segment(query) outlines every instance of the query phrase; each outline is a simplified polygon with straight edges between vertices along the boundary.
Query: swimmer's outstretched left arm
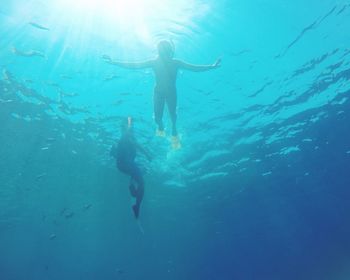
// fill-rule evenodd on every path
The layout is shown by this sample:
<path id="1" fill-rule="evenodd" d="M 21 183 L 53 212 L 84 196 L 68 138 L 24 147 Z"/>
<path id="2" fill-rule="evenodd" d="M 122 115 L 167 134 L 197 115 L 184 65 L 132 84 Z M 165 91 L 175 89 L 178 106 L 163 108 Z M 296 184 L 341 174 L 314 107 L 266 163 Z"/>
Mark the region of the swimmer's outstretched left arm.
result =
<path id="1" fill-rule="evenodd" d="M 210 65 L 197 65 L 188 63 L 180 60 L 176 60 L 178 67 L 183 69 L 192 71 L 196 72 L 200 72 L 210 70 L 215 69 L 221 66 L 221 58 L 217 59 L 215 63 Z"/>
<path id="2" fill-rule="evenodd" d="M 154 60 L 151 59 L 149 60 L 138 62 L 129 62 L 113 61 L 109 56 L 105 55 L 101 57 L 106 62 L 112 65 L 115 65 L 123 68 L 132 69 L 140 69 L 149 68 L 153 67 L 154 63 Z"/>

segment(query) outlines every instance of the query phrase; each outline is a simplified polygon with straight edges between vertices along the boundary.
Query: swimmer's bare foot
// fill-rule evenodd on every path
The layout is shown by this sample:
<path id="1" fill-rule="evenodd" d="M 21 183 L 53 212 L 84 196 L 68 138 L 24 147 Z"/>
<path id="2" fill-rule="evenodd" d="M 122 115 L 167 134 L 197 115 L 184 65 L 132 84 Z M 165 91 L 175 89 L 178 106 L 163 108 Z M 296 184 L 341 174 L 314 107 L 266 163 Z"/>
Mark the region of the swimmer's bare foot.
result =
<path id="1" fill-rule="evenodd" d="M 171 139 L 171 144 L 173 149 L 176 150 L 181 148 L 181 144 L 180 140 L 178 136 L 172 136 Z"/>
<path id="2" fill-rule="evenodd" d="M 156 132 L 156 136 L 161 137 L 165 137 L 166 135 L 165 131 L 163 130 L 161 130 L 157 129 Z"/>

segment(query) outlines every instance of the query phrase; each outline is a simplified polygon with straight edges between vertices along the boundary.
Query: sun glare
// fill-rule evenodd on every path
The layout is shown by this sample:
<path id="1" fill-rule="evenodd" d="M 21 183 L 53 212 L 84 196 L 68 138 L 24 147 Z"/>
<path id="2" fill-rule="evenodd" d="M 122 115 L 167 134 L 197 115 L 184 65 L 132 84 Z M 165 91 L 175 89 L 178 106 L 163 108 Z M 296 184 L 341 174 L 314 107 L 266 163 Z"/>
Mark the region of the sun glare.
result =
<path id="1" fill-rule="evenodd" d="M 56 46 L 63 44 L 61 58 L 67 51 L 71 51 L 78 55 L 96 48 L 97 42 L 100 49 L 115 48 L 115 45 L 121 46 L 121 50 L 128 50 L 127 53 L 137 52 L 141 46 L 154 50 L 155 43 L 161 38 L 179 41 L 180 37 L 187 38 L 195 34 L 200 34 L 197 29 L 198 23 L 211 12 L 212 8 L 206 1 L 197 0 L 71 0 L 18 0 L 12 5 L 11 20 L 7 23 L 17 29 L 18 33 L 22 32 L 18 25 L 26 28 L 35 26 L 49 31 L 46 35 L 48 41 L 47 50 L 54 50 Z M 42 36 L 44 32 L 33 32 L 32 36 Z"/>
<path id="2" fill-rule="evenodd" d="M 152 13 L 152 9 L 149 7 L 154 7 L 154 10 L 158 10 L 161 8 L 163 1 L 147 0 L 140 1 L 134 0 L 73 0 L 75 1 L 67 0 L 57 0 L 57 5 L 63 10 L 71 16 L 78 18 L 93 17 L 94 19 L 101 18 L 107 21 L 113 20 L 117 20 L 126 25 L 132 24 L 136 21 L 143 19 L 148 16 Z"/>
<path id="3" fill-rule="evenodd" d="M 155 28 L 159 28 L 167 20 L 170 22 L 179 22 L 185 25 L 192 19 L 189 13 L 194 6 L 195 0 L 180 0 L 176 1 L 168 0 L 73 0 L 54 0 L 50 8 L 50 12 L 56 20 L 69 26 L 69 28 L 77 28 L 82 32 L 100 32 L 101 34 L 113 31 L 120 34 L 125 34 L 136 37 L 145 43 L 153 43 L 151 38 Z"/>

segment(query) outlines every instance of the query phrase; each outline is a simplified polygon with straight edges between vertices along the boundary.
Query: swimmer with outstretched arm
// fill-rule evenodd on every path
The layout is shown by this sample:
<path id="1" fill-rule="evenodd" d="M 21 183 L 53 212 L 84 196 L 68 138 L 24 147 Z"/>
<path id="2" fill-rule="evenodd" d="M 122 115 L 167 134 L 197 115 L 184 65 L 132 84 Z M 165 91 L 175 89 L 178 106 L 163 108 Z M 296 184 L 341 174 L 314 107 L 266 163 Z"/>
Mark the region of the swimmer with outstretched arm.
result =
<path id="1" fill-rule="evenodd" d="M 191 64 L 181 60 L 173 58 L 175 49 L 173 44 L 167 40 L 163 40 L 158 43 L 158 55 L 156 58 L 140 62 L 125 62 L 113 61 L 110 57 L 105 55 L 102 57 L 107 63 L 130 69 L 137 69 L 152 68 L 155 75 L 156 83 L 154 90 L 154 116 L 157 127 L 157 136 L 165 136 L 163 121 L 162 120 L 165 102 L 167 105 L 172 124 L 172 138 L 173 148 L 180 148 L 180 144 L 177 131 L 176 124 L 177 115 L 176 114 L 177 101 L 176 84 L 177 74 L 179 69 L 190 70 L 190 71 L 199 72 L 215 69 L 220 67 L 221 59 L 217 59 L 215 63 L 210 65 L 199 65 Z"/>

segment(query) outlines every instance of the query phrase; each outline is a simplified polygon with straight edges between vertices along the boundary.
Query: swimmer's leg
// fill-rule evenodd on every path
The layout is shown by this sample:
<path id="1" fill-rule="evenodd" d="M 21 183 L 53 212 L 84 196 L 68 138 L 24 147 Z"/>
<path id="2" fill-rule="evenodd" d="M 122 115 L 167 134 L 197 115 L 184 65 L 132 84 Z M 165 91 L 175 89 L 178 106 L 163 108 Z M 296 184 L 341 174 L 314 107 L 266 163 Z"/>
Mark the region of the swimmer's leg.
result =
<path id="1" fill-rule="evenodd" d="M 138 219 L 139 215 L 140 207 L 144 194 L 144 185 L 140 186 L 139 187 L 137 190 L 136 203 L 132 206 L 135 218 Z"/>
<path id="2" fill-rule="evenodd" d="M 118 161 L 117 164 L 118 169 L 122 172 L 130 176 L 129 190 L 132 197 L 136 197 L 137 195 L 137 190 L 135 184 L 139 183 L 133 178 L 138 174 L 136 163 L 132 162 Z"/>
<path id="3" fill-rule="evenodd" d="M 130 193 L 132 197 L 136 197 L 137 196 L 137 192 L 135 184 L 133 181 L 133 180 L 131 177 L 129 188 Z"/>
<path id="4" fill-rule="evenodd" d="M 176 137 L 177 135 L 176 120 L 177 122 L 177 115 L 176 111 L 177 107 L 177 96 L 175 91 L 167 94 L 166 100 L 172 124 L 172 136 Z"/>
<path id="5" fill-rule="evenodd" d="M 181 147 L 180 139 L 179 139 L 176 126 L 177 116 L 176 110 L 177 108 L 177 99 L 176 92 L 174 91 L 167 95 L 167 99 L 166 100 L 172 124 L 172 138 L 171 136 L 172 148 L 175 149 L 180 149 Z"/>
<path id="6" fill-rule="evenodd" d="M 164 129 L 163 121 L 162 120 L 165 102 L 165 98 L 164 98 L 163 94 L 156 92 L 154 94 L 154 115 L 155 121 L 158 127 L 157 130 L 157 135 L 161 136 L 165 136 Z"/>
<path id="7" fill-rule="evenodd" d="M 132 175 L 133 180 L 135 181 L 137 185 L 136 193 L 135 199 L 136 197 L 136 201 L 135 203 L 132 207 L 136 220 L 139 216 L 140 206 L 143 199 L 144 193 L 144 183 L 141 171 L 138 167 L 138 166 L 135 165 L 133 168 Z"/>

